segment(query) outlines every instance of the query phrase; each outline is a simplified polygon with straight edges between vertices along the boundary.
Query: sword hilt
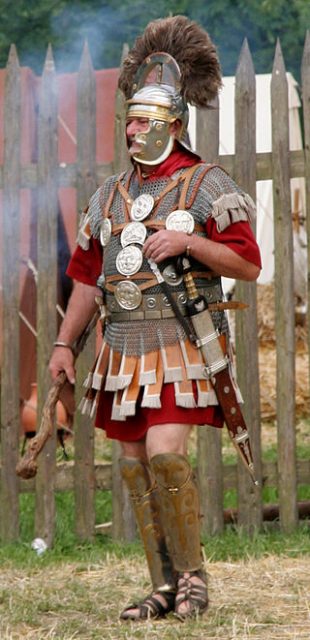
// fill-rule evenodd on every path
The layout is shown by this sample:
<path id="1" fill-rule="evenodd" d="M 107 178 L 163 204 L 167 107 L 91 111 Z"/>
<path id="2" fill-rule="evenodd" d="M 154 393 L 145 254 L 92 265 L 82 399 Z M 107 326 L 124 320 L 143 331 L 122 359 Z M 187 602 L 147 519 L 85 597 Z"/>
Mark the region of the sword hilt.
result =
<path id="1" fill-rule="evenodd" d="M 187 295 L 187 307 L 189 311 L 190 316 L 193 316 L 207 309 L 208 308 L 208 304 L 205 298 L 198 292 L 191 270 L 191 264 L 189 259 L 186 255 L 182 255 L 177 259 L 176 269 L 178 273 L 182 273 Z"/>
<path id="2" fill-rule="evenodd" d="M 179 256 L 176 262 L 176 269 L 178 273 L 182 274 L 184 279 L 184 283 L 186 287 L 187 295 L 189 300 L 193 300 L 199 296 L 199 294 L 191 272 L 191 264 L 189 258 L 184 254 Z"/>

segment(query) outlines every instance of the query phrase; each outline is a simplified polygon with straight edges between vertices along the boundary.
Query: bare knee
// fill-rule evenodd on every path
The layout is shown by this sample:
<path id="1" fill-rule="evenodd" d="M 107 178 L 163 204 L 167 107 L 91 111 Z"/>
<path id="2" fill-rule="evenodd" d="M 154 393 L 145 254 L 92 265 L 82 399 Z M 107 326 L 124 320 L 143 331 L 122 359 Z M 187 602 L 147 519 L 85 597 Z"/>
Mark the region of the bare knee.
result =
<path id="1" fill-rule="evenodd" d="M 123 442 L 125 441 L 120 442 L 121 450 L 121 455 L 124 457 L 137 458 L 145 462 L 147 461 L 147 455 L 146 451 L 145 440 L 133 442 Z"/>
<path id="2" fill-rule="evenodd" d="M 161 453 L 175 453 L 183 455 L 187 455 L 187 442 L 192 426 L 187 424 L 165 424 L 161 425 L 156 425 L 149 428 L 146 438 L 146 452 L 149 460 L 154 456 Z"/>

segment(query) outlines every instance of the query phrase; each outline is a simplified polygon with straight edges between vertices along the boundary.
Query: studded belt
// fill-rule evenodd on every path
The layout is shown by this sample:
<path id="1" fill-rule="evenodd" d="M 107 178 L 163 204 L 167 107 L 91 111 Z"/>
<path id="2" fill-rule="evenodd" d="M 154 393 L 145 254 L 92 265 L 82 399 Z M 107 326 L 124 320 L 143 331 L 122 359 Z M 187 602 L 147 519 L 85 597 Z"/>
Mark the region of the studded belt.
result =
<path id="1" fill-rule="evenodd" d="M 167 298 L 164 294 L 156 294 L 152 295 L 143 295 L 141 303 L 138 309 L 130 311 L 121 308 L 113 297 L 111 301 L 107 295 L 107 305 L 108 317 L 110 322 L 122 322 L 138 320 L 150 320 L 165 319 L 175 317 L 175 314 Z M 215 304 L 209 305 L 215 308 L 212 310 L 217 310 L 217 302 L 220 297 L 219 287 L 212 287 L 213 291 L 209 288 L 202 288 L 198 290 L 200 294 L 204 296 L 208 301 Z M 186 303 L 188 298 L 184 292 L 171 292 L 178 306 L 181 314 L 184 316 L 188 315 Z"/>

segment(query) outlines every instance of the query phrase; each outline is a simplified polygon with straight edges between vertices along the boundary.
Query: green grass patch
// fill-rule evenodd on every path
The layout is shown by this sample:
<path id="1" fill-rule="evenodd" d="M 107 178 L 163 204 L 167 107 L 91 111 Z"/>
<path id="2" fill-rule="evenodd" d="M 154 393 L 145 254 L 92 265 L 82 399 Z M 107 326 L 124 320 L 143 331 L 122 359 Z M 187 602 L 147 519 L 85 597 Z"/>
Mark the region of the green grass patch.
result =
<path id="1" fill-rule="evenodd" d="M 128 558 L 143 557 L 143 550 L 139 539 L 131 543 L 114 542 L 109 536 L 96 535 L 94 541 L 82 543 L 76 540 L 72 534 L 64 540 L 56 536 L 54 548 L 39 556 L 32 550 L 30 542 L 20 541 L 14 544 L 0 546 L 0 567 L 15 566 L 40 567 L 65 562 L 80 562 L 82 567 L 86 562 L 86 566 L 95 565 L 112 555 L 121 559 Z M 310 544 L 309 525 L 304 523 L 293 533 L 289 535 L 282 534 L 277 527 L 269 527 L 265 526 L 263 530 L 250 536 L 234 526 L 227 526 L 223 534 L 219 536 L 203 536 L 203 540 L 206 556 L 211 562 L 246 560 L 250 558 L 258 558 L 271 555 L 280 555 L 293 558 L 310 554 Z"/>
<path id="2" fill-rule="evenodd" d="M 120 542 L 114 542 L 109 536 L 100 534 L 96 535 L 93 541 L 81 543 L 76 537 L 74 531 L 74 497 L 72 492 L 56 493 L 56 527 L 54 547 L 38 557 L 30 545 L 34 537 L 34 518 L 35 496 L 31 494 L 24 494 L 20 495 L 21 521 L 19 541 L 13 544 L 0 546 L 0 565 L 4 566 L 8 564 L 34 566 L 61 562 L 65 560 L 92 563 L 101 562 L 107 554 L 115 554 L 119 557 L 143 555 L 142 547 L 138 540 L 130 544 L 124 544 Z M 217 560 L 233 560 L 245 558 L 250 556 L 259 557 L 266 554 L 282 554 L 293 557 L 310 553 L 310 543 L 309 526 L 305 521 L 291 536 L 286 536 L 279 531 L 278 523 L 270 523 L 264 527 L 263 532 L 257 532 L 250 537 L 234 526 L 227 526 L 224 533 L 220 536 L 208 537 L 204 539 L 207 557 Z M 110 521 L 112 516 L 111 493 L 99 490 L 96 494 L 96 522 L 100 523 Z M 225 493 L 225 507 L 237 507 L 237 491 L 230 491 Z M 264 488 L 263 492 L 265 502 L 277 502 L 277 489 Z M 310 487 L 301 485 L 298 491 L 298 500 L 310 499 Z"/>

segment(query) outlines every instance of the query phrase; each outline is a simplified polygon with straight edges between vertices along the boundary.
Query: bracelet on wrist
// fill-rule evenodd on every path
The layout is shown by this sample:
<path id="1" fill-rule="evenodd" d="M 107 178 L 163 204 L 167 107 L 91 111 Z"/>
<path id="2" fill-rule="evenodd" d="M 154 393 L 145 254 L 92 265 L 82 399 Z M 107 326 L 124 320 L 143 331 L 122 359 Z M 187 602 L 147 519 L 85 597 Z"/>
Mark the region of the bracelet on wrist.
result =
<path id="1" fill-rule="evenodd" d="M 53 344 L 54 347 L 61 347 L 70 349 L 74 356 L 74 349 L 72 345 L 66 342 L 62 341 L 58 340 L 60 341 L 55 341 Z"/>

